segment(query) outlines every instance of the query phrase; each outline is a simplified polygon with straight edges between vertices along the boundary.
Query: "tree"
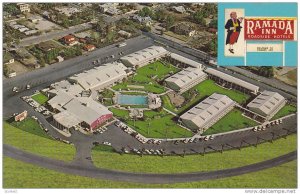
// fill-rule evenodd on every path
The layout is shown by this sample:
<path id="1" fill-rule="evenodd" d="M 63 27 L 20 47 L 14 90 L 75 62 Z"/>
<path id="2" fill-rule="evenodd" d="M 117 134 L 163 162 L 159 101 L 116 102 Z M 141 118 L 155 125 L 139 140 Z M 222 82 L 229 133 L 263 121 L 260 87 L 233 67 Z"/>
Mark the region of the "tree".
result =
<path id="1" fill-rule="evenodd" d="M 166 11 L 162 9 L 160 9 L 156 11 L 154 16 L 156 20 L 160 21 L 161 22 L 165 20 L 166 18 Z"/>
<path id="2" fill-rule="evenodd" d="M 209 27 L 213 28 L 217 28 L 217 25 L 218 23 L 216 19 L 215 19 L 211 20 L 211 22 L 209 23 Z"/>
<path id="3" fill-rule="evenodd" d="M 40 60 L 40 65 L 41 67 L 45 67 L 45 62 L 44 58 L 40 58 L 39 62 Z"/>
<path id="4" fill-rule="evenodd" d="M 258 74 L 265 77 L 273 77 L 274 75 L 274 68 L 272 67 L 266 66 L 262 66 L 258 68 Z"/>
<path id="5" fill-rule="evenodd" d="M 195 22 L 201 25 L 205 25 L 206 23 L 204 19 L 204 16 L 202 12 L 200 11 L 198 11 L 193 14 L 193 18 Z"/>
<path id="6" fill-rule="evenodd" d="M 166 28 L 168 31 L 171 27 L 172 26 L 174 25 L 175 21 L 174 17 L 170 15 L 169 14 L 166 18 Z"/>
<path id="7" fill-rule="evenodd" d="M 10 69 L 9 71 L 8 65 L 4 65 L 3 70 L 4 75 L 7 76 L 8 76 Z"/>
<path id="8" fill-rule="evenodd" d="M 3 5 L 3 11 L 5 11 L 13 15 L 17 15 L 21 13 L 16 4 L 17 3 L 6 3 L 4 4 Z"/>
<path id="9" fill-rule="evenodd" d="M 153 17 L 153 13 L 151 9 L 148 7 L 143 7 L 142 10 L 140 10 L 138 14 L 140 15 L 138 16 L 144 17 L 148 17 L 146 16 Z"/>

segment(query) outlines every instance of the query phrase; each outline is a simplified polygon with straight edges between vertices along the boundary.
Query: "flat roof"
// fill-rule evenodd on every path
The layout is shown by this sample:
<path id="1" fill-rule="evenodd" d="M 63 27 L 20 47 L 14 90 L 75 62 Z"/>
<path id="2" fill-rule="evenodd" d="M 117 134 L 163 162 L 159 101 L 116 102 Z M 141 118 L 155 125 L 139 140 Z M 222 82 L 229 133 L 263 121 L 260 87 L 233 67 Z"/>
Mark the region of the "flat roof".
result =
<path id="1" fill-rule="evenodd" d="M 214 75 L 221 78 L 222 79 L 226 81 L 231 82 L 235 84 L 243 87 L 247 89 L 252 91 L 256 91 L 256 93 L 259 89 L 259 87 L 257 86 L 242 80 L 234 77 L 225 73 L 222 72 L 211 68 L 208 68 L 204 71 L 210 74 Z"/>
<path id="2" fill-rule="evenodd" d="M 62 125 L 67 128 L 70 128 L 82 122 L 81 121 L 80 119 L 79 119 L 73 114 L 67 111 L 63 111 L 57 114 L 53 115 L 53 117 L 56 121 Z"/>

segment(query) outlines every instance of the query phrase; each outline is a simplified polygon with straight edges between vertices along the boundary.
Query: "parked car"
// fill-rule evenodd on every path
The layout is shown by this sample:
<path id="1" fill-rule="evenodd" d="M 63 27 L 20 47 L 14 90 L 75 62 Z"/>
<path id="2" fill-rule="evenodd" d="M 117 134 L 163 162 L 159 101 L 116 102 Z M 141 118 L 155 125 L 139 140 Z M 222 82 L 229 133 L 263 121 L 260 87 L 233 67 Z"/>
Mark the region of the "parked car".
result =
<path id="1" fill-rule="evenodd" d="M 108 142 L 103 142 L 104 145 L 106 145 L 110 146 L 112 144 Z"/>

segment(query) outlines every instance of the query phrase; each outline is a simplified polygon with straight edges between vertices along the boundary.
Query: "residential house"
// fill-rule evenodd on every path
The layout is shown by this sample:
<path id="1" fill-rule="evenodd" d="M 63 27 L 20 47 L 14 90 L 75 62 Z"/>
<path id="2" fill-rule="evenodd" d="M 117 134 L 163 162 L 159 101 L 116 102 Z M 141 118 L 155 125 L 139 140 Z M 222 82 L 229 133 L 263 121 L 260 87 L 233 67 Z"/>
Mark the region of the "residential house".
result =
<path id="1" fill-rule="evenodd" d="M 120 4 L 118 3 L 103 3 L 105 4 L 100 4 L 99 7 L 101 13 L 105 13 L 110 9 L 117 9 L 117 6 Z"/>
<path id="2" fill-rule="evenodd" d="M 72 35 L 69 35 L 65 36 L 62 38 L 64 43 L 70 46 L 72 46 L 78 44 L 78 42 L 74 36 Z"/>
<path id="3" fill-rule="evenodd" d="M 178 13 L 181 13 L 182 14 L 186 12 L 185 8 L 182 6 L 174 6 L 173 5 L 172 10 Z"/>
<path id="4" fill-rule="evenodd" d="M 50 12 L 46 11 L 45 10 L 42 14 L 43 17 L 47 19 L 51 19 Z"/>
<path id="5" fill-rule="evenodd" d="M 88 44 L 84 46 L 83 49 L 87 51 L 92 51 L 96 49 L 96 47 L 95 46 L 91 44 Z"/>
<path id="6" fill-rule="evenodd" d="M 5 52 L 4 56 L 3 60 L 4 58 L 4 64 L 9 64 L 14 63 L 14 59 L 9 52 Z"/>
<path id="7" fill-rule="evenodd" d="M 30 29 L 24 26 L 24 27 L 18 29 L 19 32 L 23 32 L 31 30 Z"/>
<path id="8" fill-rule="evenodd" d="M 176 25 L 171 28 L 171 30 L 173 30 L 176 34 L 185 35 L 190 37 L 195 35 L 196 33 L 196 32 L 193 26 L 190 25 L 185 23 L 180 23 Z"/>
<path id="9" fill-rule="evenodd" d="M 44 52 L 48 52 L 54 49 L 55 47 L 55 46 L 53 43 L 52 45 L 50 41 L 48 42 L 42 42 L 37 45 L 37 48 L 43 51 Z"/>
<path id="10" fill-rule="evenodd" d="M 18 5 L 20 10 L 22 13 L 25 12 L 30 12 L 30 5 L 29 4 L 21 3 L 16 4 Z"/>
<path id="11" fill-rule="evenodd" d="M 14 77 L 18 74 L 14 71 L 13 71 L 9 73 L 8 76 L 10 78 Z"/>
<path id="12" fill-rule="evenodd" d="M 6 19 L 12 16 L 11 15 L 11 14 L 5 11 L 4 10 L 3 15 L 4 19 Z"/>
<path id="13" fill-rule="evenodd" d="M 119 35 L 125 38 L 129 38 L 133 35 L 132 34 L 123 30 L 120 30 L 118 33 Z"/>
<path id="14" fill-rule="evenodd" d="M 61 62 L 65 60 L 64 59 L 62 56 L 57 56 L 57 62 Z"/>
<path id="15" fill-rule="evenodd" d="M 152 20 L 149 16 L 145 17 L 142 17 L 138 15 L 134 15 L 132 18 L 133 20 L 139 22 L 140 24 L 144 24 L 148 26 L 150 26 L 152 24 Z"/>
<path id="16" fill-rule="evenodd" d="M 24 34 L 28 36 L 31 35 L 35 34 L 39 31 L 36 30 L 31 30 L 23 32 L 26 33 Z"/>

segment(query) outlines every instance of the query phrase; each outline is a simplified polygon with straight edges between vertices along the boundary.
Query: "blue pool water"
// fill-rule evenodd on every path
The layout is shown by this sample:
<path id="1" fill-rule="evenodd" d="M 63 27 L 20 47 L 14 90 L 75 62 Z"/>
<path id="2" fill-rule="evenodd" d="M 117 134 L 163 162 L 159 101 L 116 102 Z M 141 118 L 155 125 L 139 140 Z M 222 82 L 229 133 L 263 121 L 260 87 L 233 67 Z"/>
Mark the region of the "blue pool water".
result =
<path id="1" fill-rule="evenodd" d="M 148 97 L 146 96 L 129 95 L 127 95 L 119 94 L 118 97 L 118 104 L 123 105 L 147 105 L 148 103 Z"/>

